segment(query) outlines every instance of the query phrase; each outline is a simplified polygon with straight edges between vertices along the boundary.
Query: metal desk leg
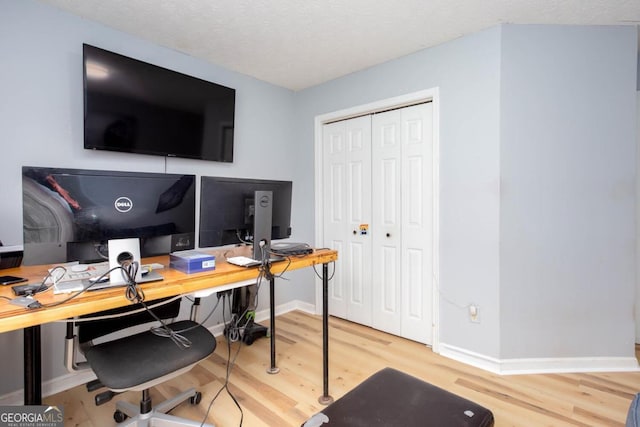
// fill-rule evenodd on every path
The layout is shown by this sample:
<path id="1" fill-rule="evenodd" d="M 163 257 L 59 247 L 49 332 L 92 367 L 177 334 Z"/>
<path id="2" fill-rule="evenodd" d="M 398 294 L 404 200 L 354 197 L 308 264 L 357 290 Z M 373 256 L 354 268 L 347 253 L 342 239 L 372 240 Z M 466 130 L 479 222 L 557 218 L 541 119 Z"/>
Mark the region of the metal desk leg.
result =
<path id="1" fill-rule="evenodd" d="M 23 329 L 24 363 L 24 405 L 42 405 L 41 375 L 41 329 L 38 324 L 37 326 L 28 327 Z"/>
<path id="2" fill-rule="evenodd" d="M 190 320 L 197 322 L 198 310 L 200 306 L 201 302 L 201 301 L 200 297 L 195 297 L 191 308 L 190 316 Z"/>
<path id="3" fill-rule="evenodd" d="M 319 403 L 325 405 L 332 403 L 334 399 L 329 394 L 328 385 L 328 264 L 324 263 L 322 269 L 322 279 L 323 317 L 323 391 L 323 395 L 318 398 Z"/>
<path id="4" fill-rule="evenodd" d="M 279 368 L 276 365 L 276 346 L 275 341 L 276 337 L 275 322 L 275 278 L 272 277 L 270 280 L 270 347 L 271 351 L 270 364 L 270 368 L 266 370 L 268 374 L 276 374 L 279 372 Z"/>

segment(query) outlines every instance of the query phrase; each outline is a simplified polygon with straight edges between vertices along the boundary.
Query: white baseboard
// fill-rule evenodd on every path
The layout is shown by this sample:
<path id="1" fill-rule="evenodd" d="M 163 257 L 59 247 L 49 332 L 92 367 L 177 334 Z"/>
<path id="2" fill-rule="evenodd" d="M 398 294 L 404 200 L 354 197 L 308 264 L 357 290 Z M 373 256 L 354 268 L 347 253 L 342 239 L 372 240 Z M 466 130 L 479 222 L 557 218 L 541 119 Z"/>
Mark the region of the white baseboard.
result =
<path id="1" fill-rule="evenodd" d="M 42 393 L 43 397 L 50 396 L 86 383 L 96 378 L 94 374 L 90 371 L 82 371 L 84 372 L 70 373 L 49 380 L 42 383 Z M 275 307 L 276 315 L 281 315 L 294 310 L 298 310 L 314 314 L 316 307 L 312 304 L 296 300 Z M 19 405 L 24 403 L 24 390 L 20 389 L 0 396 L 0 405 Z M 269 308 L 256 313 L 256 321 L 261 322 L 270 319 Z M 216 336 L 222 335 L 224 329 L 224 323 L 210 327 L 209 330 Z"/>
<path id="2" fill-rule="evenodd" d="M 69 373 L 49 380 L 42 383 L 42 393 L 44 397 L 55 394 L 86 383 L 97 378 L 91 371 L 84 371 L 86 372 Z M 20 389 L 10 393 L 0 396 L 0 405 L 20 405 L 24 403 L 24 390 Z"/>
<path id="3" fill-rule="evenodd" d="M 439 345 L 439 353 L 440 355 L 487 371 L 495 373 L 499 373 L 500 369 L 500 360 L 476 353 L 440 342 Z"/>
<path id="4" fill-rule="evenodd" d="M 568 358 L 534 358 L 512 359 L 496 359 L 448 344 L 440 343 L 440 351 L 441 355 L 484 370 L 498 374 L 505 375 L 528 374 L 567 373 L 592 372 L 635 372 L 640 371 L 637 359 L 633 357 L 590 357 Z"/>

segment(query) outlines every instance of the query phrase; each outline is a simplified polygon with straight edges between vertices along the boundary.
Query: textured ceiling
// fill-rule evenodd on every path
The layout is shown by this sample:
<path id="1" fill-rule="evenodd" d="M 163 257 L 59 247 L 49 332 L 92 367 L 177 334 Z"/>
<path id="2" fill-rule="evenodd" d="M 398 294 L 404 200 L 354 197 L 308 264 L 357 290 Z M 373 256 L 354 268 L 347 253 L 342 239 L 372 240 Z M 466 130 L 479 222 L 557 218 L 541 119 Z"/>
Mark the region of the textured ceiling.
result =
<path id="1" fill-rule="evenodd" d="M 40 0 L 77 15 L 238 72 L 290 89 L 299 90 L 501 23 L 536 24 L 640 25 L 640 0 L 343 0 Z"/>

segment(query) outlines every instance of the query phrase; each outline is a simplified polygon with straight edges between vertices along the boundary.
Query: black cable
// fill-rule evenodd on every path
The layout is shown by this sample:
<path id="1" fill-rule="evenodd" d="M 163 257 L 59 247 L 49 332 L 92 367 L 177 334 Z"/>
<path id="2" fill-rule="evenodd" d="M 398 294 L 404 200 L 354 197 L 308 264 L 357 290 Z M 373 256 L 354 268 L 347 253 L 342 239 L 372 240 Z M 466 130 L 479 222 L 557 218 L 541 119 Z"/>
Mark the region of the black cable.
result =
<path id="1" fill-rule="evenodd" d="M 98 283 L 102 282 L 106 277 L 110 275 L 110 273 L 120 268 L 122 268 L 118 266 L 107 271 L 90 283 L 87 287 L 72 294 L 67 298 L 63 300 L 45 305 L 41 306 L 44 308 L 55 307 L 63 304 L 75 298 L 81 294 L 89 290 L 93 286 Z M 47 287 L 47 290 L 51 288 L 52 287 Z"/>
<path id="2" fill-rule="evenodd" d="M 174 330 L 174 332 L 179 333 L 184 333 L 202 326 L 204 327 L 204 323 L 211 317 L 216 310 L 220 302 L 220 299 L 218 299 L 212 310 L 209 313 L 201 322 L 196 322 L 196 324 L 190 327 L 182 329 L 176 330 Z M 152 328 L 152 333 L 153 331 L 156 328 Z"/>
<path id="3" fill-rule="evenodd" d="M 330 263 L 333 267 L 333 270 L 330 275 L 327 281 L 331 281 L 333 278 L 336 270 L 335 265 L 335 261 L 331 261 Z M 316 265 L 318 264 L 315 264 L 312 266 L 315 273 L 318 278 L 323 279 L 323 278 L 318 272 L 316 269 Z"/>
<path id="4" fill-rule="evenodd" d="M 102 259 L 107 260 L 109 259 L 108 254 L 108 245 L 104 244 L 97 244 L 99 245 L 94 245 L 94 250 L 97 255 Z"/>
<path id="5" fill-rule="evenodd" d="M 159 336 L 170 338 L 178 346 L 182 348 L 187 348 L 191 346 L 191 342 L 186 338 L 173 330 L 149 308 L 145 301 L 145 296 L 143 291 L 136 282 L 135 279 L 139 266 L 138 262 L 117 266 L 104 273 L 91 283 L 85 288 L 72 294 L 64 300 L 42 306 L 44 309 L 61 305 L 75 298 L 89 289 L 94 285 L 101 282 L 105 278 L 112 272 L 120 269 L 126 286 L 125 291 L 125 298 L 133 304 L 138 303 L 142 305 L 149 315 L 159 322 L 161 326 L 157 327 L 151 328 L 151 332 Z"/>
<path id="6" fill-rule="evenodd" d="M 66 274 L 67 270 L 64 266 L 60 265 L 54 267 L 48 271 L 47 275 L 45 277 L 42 281 L 43 284 L 46 284 L 46 282 L 50 277 L 52 281 L 52 284 L 55 284 L 59 278 L 64 277 L 65 273 Z M 59 269 L 63 270 L 63 274 L 61 276 L 53 278 L 53 274 L 54 272 Z"/>
<path id="7" fill-rule="evenodd" d="M 246 245 L 248 245 L 252 244 L 252 241 L 246 240 L 243 239 L 240 234 L 240 229 L 236 230 L 236 236 L 239 241 L 240 242 Z"/>
<path id="8" fill-rule="evenodd" d="M 133 303 L 142 303 L 145 299 L 144 291 L 139 287 L 135 279 L 138 271 L 138 262 L 134 261 L 135 262 L 126 262 L 121 265 L 120 270 L 122 277 L 125 282 L 125 298 L 129 301 Z"/>
<path id="9" fill-rule="evenodd" d="M 190 340 L 179 333 L 171 329 L 164 320 L 160 319 L 153 311 L 149 309 L 145 301 L 145 296 L 143 291 L 135 280 L 139 267 L 139 263 L 135 261 L 130 263 L 124 263 L 121 267 L 122 276 L 126 283 L 125 298 L 135 304 L 141 304 L 145 309 L 161 326 L 149 329 L 154 335 L 169 338 L 180 348 L 188 348 L 193 344 Z"/>
<path id="10" fill-rule="evenodd" d="M 56 284 L 58 279 L 62 277 L 66 274 L 67 270 L 65 267 L 60 265 L 53 268 L 49 270 L 47 274 L 42 281 L 41 286 L 37 289 L 34 290 L 26 295 L 34 295 L 38 293 L 44 292 L 48 290 Z M 62 275 L 54 277 L 53 273 L 60 269 L 63 271 Z M 46 282 L 50 279 L 52 283 L 48 286 Z"/>
<path id="11" fill-rule="evenodd" d="M 109 319 L 120 317 L 127 316 L 141 312 L 145 311 L 145 307 L 141 307 L 135 310 L 123 313 L 116 313 L 108 315 L 86 316 L 81 317 L 83 318 L 63 319 L 56 320 L 53 322 L 62 323 L 77 323 L 90 322 Z M 183 298 L 179 294 L 168 299 L 160 301 L 155 302 L 147 307 L 149 309 L 154 309 L 172 303 L 178 299 Z"/>
<path id="12" fill-rule="evenodd" d="M 287 264 L 283 270 L 279 274 L 272 276 L 275 278 L 281 278 L 285 280 L 289 280 L 283 277 L 283 276 L 288 270 L 292 262 L 291 257 L 290 255 L 286 255 L 276 252 L 272 251 L 268 252 L 273 255 L 285 258 L 287 262 Z"/>
<path id="13" fill-rule="evenodd" d="M 257 290 L 256 291 L 255 302 L 254 304 L 256 308 L 256 310 L 259 304 L 259 293 L 262 282 L 262 280 L 266 277 L 261 273 L 263 272 L 259 272 L 259 274 L 257 278 L 256 279 L 256 286 Z"/>
<path id="14" fill-rule="evenodd" d="M 196 324 L 190 327 L 178 330 L 171 329 L 163 320 L 158 317 L 144 301 L 144 294 L 141 288 L 137 284 L 134 279 L 137 272 L 137 265 L 130 268 L 118 266 L 106 272 L 86 288 L 75 293 L 65 300 L 47 305 L 42 307 L 51 307 L 60 305 L 76 297 L 87 290 L 96 283 L 100 283 L 101 280 L 115 270 L 121 269 L 126 282 L 125 297 L 132 303 L 139 303 L 161 326 L 150 327 L 150 332 L 157 336 L 170 338 L 177 345 L 182 348 L 189 348 L 193 343 L 181 334 L 201 326 L 211 317 L 218 307 L 219 300 L 203 321 Z M 2 298 L 11 299 L 3 296 Z M 124 312 L 123 316 L 128 315 Z"/>
<path id="15" fill-rule="evenodd" d="M 228 386 L 231 373 L 232 370 L 235 365 L 236 360 L 242 347 L 242 343 L 239 343 L 235 354 L 232 361 L 230 358 L 231 356 L 231 343 L 227 340 L 228 359 L 226 375 L 224 388 L 235 404 L 238 408 L 240 412 L 241 416 L 239 426 L 241 427 L 243 423 L 243 411 L 239 403 L 233 393 L 229 390 Z M 229 298 L 229 308 L 231 312 L 231 298 Z"/>
<path id="16" fill-rule="evenodd" d="M 205 424 L 212 407 L 216 400 L 224 389 L 233 401 L 240 412 L 240 421 L 239 426 L 242 427 L 244 414 L 242 408 L 234 395 L 228 388 L 231 371 L 242 347 L 242 342 L 238 342 L 238 347 L 232 360 L 231 355 L 231 341 L 227 339 L 227 348 L 228 352 L 227 359 L 227 366 L 225 380 L 223 384 L 212 398 L 208 406 L 202 421 L 201 423 L 201 427 Z M 226 328 L 226 317 L 225 302 L 227 298 L 227 294 L 223 294 L 223 320 L 225 323 L 225 330 Z M 231 314 L 231 300 L 229 297 L 229 310 Z M 229 323 L 233 320 L 230 318 Z"/>

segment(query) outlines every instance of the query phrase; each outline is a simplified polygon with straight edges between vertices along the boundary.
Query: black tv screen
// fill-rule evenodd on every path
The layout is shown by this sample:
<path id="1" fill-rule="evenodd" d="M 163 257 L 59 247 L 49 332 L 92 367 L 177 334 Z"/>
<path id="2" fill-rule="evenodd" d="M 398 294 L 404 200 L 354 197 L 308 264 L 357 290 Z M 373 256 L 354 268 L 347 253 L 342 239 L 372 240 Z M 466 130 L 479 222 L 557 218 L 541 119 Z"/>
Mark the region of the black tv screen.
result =
<path id="1" fill-rule="evenodd" d="M 227 162 L 233 162 L 235 103 L 235 90 L 227 87 L 84 44 L 83 49 L 84 91 L 84 148 Z"/>
<path id="2" fill-rule="evenodd" d="M 24 166 L 22 170 L 24 265 L 60 263 L 68 261 L 93 262 L 102 260 L 105 255 L 104 247 L 109 239 L 130 238 L 139 238 L 142 256 L 162 255 L 178 250 L 193 249 L 195 244 L 195 175 L 190 175 L 32 167 Z"/>

